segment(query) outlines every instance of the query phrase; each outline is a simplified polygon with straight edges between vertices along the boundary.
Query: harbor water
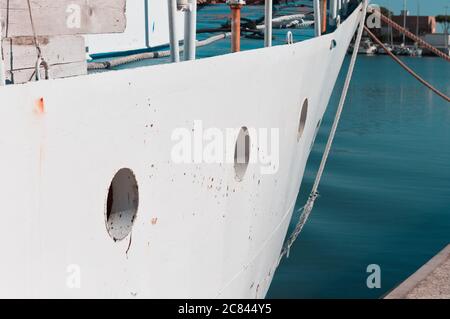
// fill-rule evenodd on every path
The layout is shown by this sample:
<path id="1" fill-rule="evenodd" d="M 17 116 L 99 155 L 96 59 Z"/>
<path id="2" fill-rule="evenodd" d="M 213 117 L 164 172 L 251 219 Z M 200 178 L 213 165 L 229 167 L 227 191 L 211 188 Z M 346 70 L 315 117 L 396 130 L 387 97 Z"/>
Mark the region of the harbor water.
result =
<path id="1" fill-rule="evenodd" d="M 275 276 L 268 298 L 380 298 L 413 273 L 450 242 L 450 104 L 426 89 L 387 56 L 359 56 L 347 101 L 334 144 L 319 191 L 320 195 L 309 221 L 291 252 L 290 258 L 283 261 Z M 306 169 L 297 207 L 303 206 L 309 194 L 333 120 L 348 63 L 348 58 L 336 87 Z M 450 96 L 450 64 L 441 59 L 429 57 L 425 58 L 401 58 L 410 66 L 446 94 Z M 381 288 L 367 288 L 367 266 L 377 264 L 381 271 Z"/>

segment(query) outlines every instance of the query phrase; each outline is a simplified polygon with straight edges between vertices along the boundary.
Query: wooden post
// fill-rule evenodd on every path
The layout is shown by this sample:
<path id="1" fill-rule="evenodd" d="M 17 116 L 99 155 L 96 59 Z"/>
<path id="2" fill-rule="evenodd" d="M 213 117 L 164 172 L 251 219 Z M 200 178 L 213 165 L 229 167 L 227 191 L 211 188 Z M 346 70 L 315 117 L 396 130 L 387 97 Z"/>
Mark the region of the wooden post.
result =
<path id="1" fill-rule="evenodd" d="M 272 45 L 272 19 L 273 11 L 272 13 L 273 0 L 265 0 L 265 47 L 271 47 Z"/>
<path id="2" fill-rule="evenodd" d="M 245 1 L 241 0 L 228 0 L 227 3 L 230 7 L 232 12 L 232 25 L 231 32 L 232 30 L 231 50 L 234 54 L 234 52 L 239 52 L 240 50 L 240 30 L 241 26 L 240 22 L 241 18 L 241 8 L 245 5 Z"/>

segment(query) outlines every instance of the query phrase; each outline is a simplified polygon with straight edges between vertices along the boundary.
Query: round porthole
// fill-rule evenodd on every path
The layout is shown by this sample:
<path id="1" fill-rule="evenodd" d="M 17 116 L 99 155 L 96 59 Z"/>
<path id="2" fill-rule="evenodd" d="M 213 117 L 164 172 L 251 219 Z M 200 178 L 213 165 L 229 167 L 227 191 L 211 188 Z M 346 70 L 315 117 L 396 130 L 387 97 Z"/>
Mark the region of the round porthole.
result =
<path id="1" fill-rule="evenodd" d="M 246 171 L 248 167 L 250 156 L 250 137 L 248 129 L 246 127 L 242 127 L 240 131 L 236 142 L 234 158 L 234 167 L 237 181 L 242 181 L 245 175 Z"/>
<path id="2" fill-rule="evenodd" d="M 106 223 L 107 231 L 114 241 L 119 241 L 127 237 L 131 233 L 134 221 L 138 210 L 139 200 L 138 185 L 134 174 L 129 168 L 121 168 L 115 175 L 111 182 L 108 193 L 106 208 Z"/>
<path id="3" fill-rule="evenodd" d="M 308 99 L 305 99 L 303 103 L 302 108 L 300 113 L 300 117 L 298 129 L 297 141 L 301 141 L 300 140 L 302 136 L 306 125 L 308 110 Z"/>

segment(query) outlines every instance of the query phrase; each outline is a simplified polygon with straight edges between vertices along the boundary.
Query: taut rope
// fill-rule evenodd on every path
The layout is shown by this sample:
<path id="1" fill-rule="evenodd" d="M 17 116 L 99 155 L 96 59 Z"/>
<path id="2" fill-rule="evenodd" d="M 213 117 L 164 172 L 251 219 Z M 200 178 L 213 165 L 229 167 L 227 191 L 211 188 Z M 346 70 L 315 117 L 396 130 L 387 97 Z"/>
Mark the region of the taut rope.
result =
<path id="1" fill-rule="evenodd" d="M 352 77 L 364 28 L 367 9 L 368 4 L 368 0 L 364 0 L 363 4 L 362 13 L 356 40 L 350 63 L 340 100 L 337 112 L 333 124 L 327 143 L 315 181 L 309 197 L 306 204 L 301 210 L 301 214 L 298 222 L 293 232 L 286 242 L 279 257 L 278 263 L 280 263 L 283 257 L 285 256 L 289 257 L 290 249 L 300 234 L 304 226 L 308 220 L 314 206 L 316 200 L 319 195 L 318 189 L 330 152 L 341 116 L 345 102 Z"/>

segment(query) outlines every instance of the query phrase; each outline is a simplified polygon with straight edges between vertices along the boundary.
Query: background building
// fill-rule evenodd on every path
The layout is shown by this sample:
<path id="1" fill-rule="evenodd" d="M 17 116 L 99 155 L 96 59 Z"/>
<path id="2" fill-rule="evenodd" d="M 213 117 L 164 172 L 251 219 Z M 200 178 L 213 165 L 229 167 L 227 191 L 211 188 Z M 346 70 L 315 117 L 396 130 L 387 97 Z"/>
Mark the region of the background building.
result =
<path id="1" fill-rule="evenodd" d="M 437 25 L 435 16 L 414 16 L 406 15 L 406 29 L 416 35 L 423 36 L 429 34 L 435 34 Z M 381 28 L 379 31 L 379 35 L 383 41 L 388 42 L 392 39 L 394 43 L 403 43 L 403 35 L 396 30 L 391 28 L 386 24 L 382 21 Z M 391 18 L 394 22 L 404 27 L 404 17 L 402 11 L 402 15 L 393 15 Z M 407 38 L 406 39 L 406 44 L 413 44 L 413 41 Z"/>
<path id="2" fill-rule="evenodd" d="M 427 34 L 423 36 L 422 37 L 423 40 L 435 47 L 443 52 L 448 54 L 450 55 L 449 47 L 450 39 L 450 35 L 442 33 L 435 33 L 433 34 Z M 427 51 L 429 50 L 424 49 L 424 54 L 429 54 L 431 53 Z"/>

